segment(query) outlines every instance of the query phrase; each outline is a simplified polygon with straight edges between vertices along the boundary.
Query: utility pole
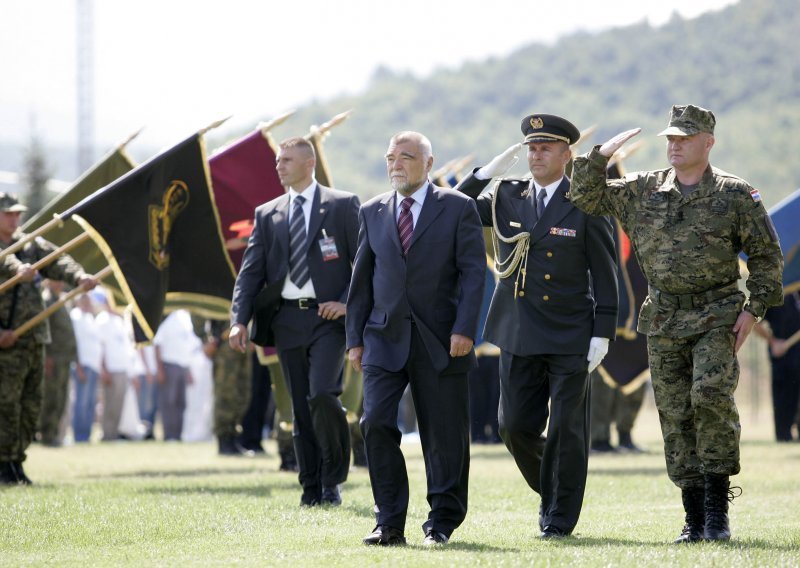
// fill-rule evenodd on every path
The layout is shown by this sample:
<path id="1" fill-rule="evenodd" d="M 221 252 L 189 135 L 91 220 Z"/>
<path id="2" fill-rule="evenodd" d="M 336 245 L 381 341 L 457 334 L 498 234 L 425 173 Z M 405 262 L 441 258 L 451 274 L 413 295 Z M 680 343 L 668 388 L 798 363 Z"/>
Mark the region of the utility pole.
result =
<path id="1" fill-rule="evenodd" d="M 78 122 L 77 137 L 78 149 L 77 156 L 78 176 L 86 171 L 94 162 L 94 51 L 93 0 L 76 0 L 77 42 L 77 112 Z"/>

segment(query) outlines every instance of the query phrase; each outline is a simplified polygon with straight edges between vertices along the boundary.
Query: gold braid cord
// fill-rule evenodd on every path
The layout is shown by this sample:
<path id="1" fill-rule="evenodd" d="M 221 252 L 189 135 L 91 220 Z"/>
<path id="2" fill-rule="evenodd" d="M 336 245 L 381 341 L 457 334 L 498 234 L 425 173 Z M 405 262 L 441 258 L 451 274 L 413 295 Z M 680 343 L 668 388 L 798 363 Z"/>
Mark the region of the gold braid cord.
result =
<path id="1" fill-rule="evenodd" d="M 530 243 L 530 232 L 521 232 L 510 238 L 504 237 L 498 228 L 496 212 L 496 202 L 502 180 L 498 180 L 493 188 L 492 203 L 492 221 L 493 225 L 492 236 L 495 264 L 495 268 L 500 278 L 508 278 L 516 271 L 514 291 L 514 298 L 519 297 L 519 292 L 525 288 L 527 262 Z M 514 247 L 511 253 L 506 258 L 501 260 L 498 239 Z"/>

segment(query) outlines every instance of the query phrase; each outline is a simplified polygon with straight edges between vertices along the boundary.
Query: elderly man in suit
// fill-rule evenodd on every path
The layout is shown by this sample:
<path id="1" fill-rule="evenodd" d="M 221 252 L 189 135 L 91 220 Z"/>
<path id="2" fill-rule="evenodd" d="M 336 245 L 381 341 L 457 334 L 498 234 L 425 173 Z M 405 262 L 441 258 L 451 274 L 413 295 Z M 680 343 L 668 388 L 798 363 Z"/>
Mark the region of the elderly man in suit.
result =
<path id="1" fill-rule="evenodd" d="M 433 161 L 431 144 L 425 136 L 414 132 L 401 132 L 392 137 L 385 157 L 393 191 L 371 198 L 361 209 L 358 248 L 347 306 L 347 353 L 356 370 L 363 369 L 364 388 L 362 425 L 370 477 L 377 514 L 377 526 L 363 541 L 369 545 L 405 545 L 404 531 L 409 497 L 407 472 L 400 445 L 401 435 L 397 425 L 399 403 L 406 386 L 410 385 L 418 420 L 427 480 L 428 518 L 423 525 L 426 545 L 444 545 L 466 516 L 469 462 L 469 409 L 467 372 L 477 365 L 473 348 L 484 284 L 485 256 L 480 221 L 473 201 L 454 191 L 434 186 L 428 178 Z"/>
<path id="2" fill-rule="evenodd" d="M 500 434 L 530 487 L 541 496 L 539 523 L 542 538 L 568 536 L 576 525 L 582 505 L 588 466 L 589 440 L 589 373 L 600 363 L 615 335 L 618 303 L 615 250 L 610 219 L 590 216 L 575 208 L 569 200 L 570 181 L 564 171 L 572 156 L 570 147 L 581 134 L 571 122 L 555 115 L 533 114 L 522 120 L 523 143 L 516 144 L 465 178 L 457 188 L 476 200 L 483 225 L 492 226 L 497 267 L 500 277 L 485 325 L 484 338 L 501 348 L 500 369 L 501 393 L 499 416 Z M 517 160 L 517 154 L 523 144 L 528 146 L 528 165 L 533 179 L 500 179 L 485 193 L 481 193 L 491 179 L 505 173 Z"/>
<path id="3" fill-rule="evenodd" d="M 345 305 L 357 240 L 359 200 L 356 195 L 319 185 L 313 177 L 316 161 L 313 145 L 302 138 L 291 138 L 280 143 L 276 169 L 287 193 L 258 207 L 255 212 L 254 226 L 234 288 L 229 341 L 233 348 L 244 352 L 248 340 L 245 327 L 253 316 L 255 297 L 264 289 L 280 288 L 277 311 L 271 321 L 270 330 L 290 391 L 294 413 L 294 439 L 299 468 L 299 480 L 303 490 L 301 505 L 341 505 L 340 485 L 346 480 L 349 468 L 350 440 L 346 414 L 338 398 L 342 391 L 345 339 Z"/>

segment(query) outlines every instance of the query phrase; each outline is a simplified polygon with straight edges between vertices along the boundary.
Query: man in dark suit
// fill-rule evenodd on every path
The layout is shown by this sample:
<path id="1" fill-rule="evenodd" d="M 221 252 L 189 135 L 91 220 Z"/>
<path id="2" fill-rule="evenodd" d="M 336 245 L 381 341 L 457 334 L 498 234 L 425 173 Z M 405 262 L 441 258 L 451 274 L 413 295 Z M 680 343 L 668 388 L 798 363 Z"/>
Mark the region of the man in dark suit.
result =
<path id="1" fill-rule="evenodd" d="M 316 160 L 313 145 L 301 138 L 292 138 L 280 143 L 276 169 L 287 193 L 258 207 L 255 212 L 254 226 L 235 285 L 232 303 L 230 344 L 242 352 L 247 346 L 246 326 L 253 315 L 255 296 L 265 287 L 280 287 L 280 305 L 271 322 L 271 329 L 280 362 L 290 390 L 294 413 L 294 438 L 302 489 L 301 505 L 341 504 L 340 484 L 347 479 L 350 451 L 348 426 L 345 411 L 337 397 L 341 394 L 345 338 L 345 304 L 356 248 L 359 201 L 355 195 L 322 186 L 313 177 Z"/>
<path id="2" fill-rule="evenodd" d="M 399 403 L 406 386 L 410 385 L 418 420 L 427 480 L 427 497 L 431 510 L 423 527 L 426 545 L 444 544 L 466 516 L 469 463 L 469 410 L 467 372 L 477 365 L 473 348 L 484 284 L 485 258 L 481 226 L 474 203 L 459 193 L 432 185 L 428 177 L 433 161 L 431 145 L 427 138 L 416 132 L 400 132 L 391 139 L 386 156 L 388 174 L 394 190 L 369 200 L 361 209 L 358 249 L 347 305 L 347 354 L 356 370 L 363 370 L 364 384 L 362 427 L 371 483 L 377 511 L 377 527 L 363 541 L 369 545 L 405 545 L 404 531 L 409 497 L 407 471 L 400 446 L 401 436 L 397 423 Z"/>
<path id="3" fill-rule="evenodd" d="M 496 266 L 500 275 L 485 326 L 483 338 L 501 348 L 500 369 L 501 393 L 499 416 L 500 434 L 530 487 L 541 496 L 539 524 L 542 538 L 567 536 L 574 530 L 581 509 L 588 467 L 589 439 L 589 372 L 599 364 L 615 334 L 618 297 L 612 224 L 608 218 L 588 216 L 569 202 L 570 182 L 564 171 L 572 156 L 570 147 L 580 136 L 578 129 L 564 118 L 538 113 L 522 120 L 524 142 L 513 146 L 465 178 L 457 188 L 476 200 L 483 225 L 493 226 Z M 533 179 L 499 179 L 488 192 L 481 193 L 492 178 L 504 174 L 517 160 L 517 153 L 524 143 L 528 146 L 528 163 Z"/>

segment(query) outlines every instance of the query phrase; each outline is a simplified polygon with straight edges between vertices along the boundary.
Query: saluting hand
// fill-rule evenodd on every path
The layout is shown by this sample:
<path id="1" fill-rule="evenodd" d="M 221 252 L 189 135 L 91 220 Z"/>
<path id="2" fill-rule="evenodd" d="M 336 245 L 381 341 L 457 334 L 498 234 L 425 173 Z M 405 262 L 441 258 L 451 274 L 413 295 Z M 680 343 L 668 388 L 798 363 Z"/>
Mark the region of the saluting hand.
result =
<path id="1" fill-rule="evenodd" d="M 610 139 L 601 146 L 598 151 L 602 155 L 609 158 L 630 139 L 637 135 L 641 132 L 641 128 L 634 128 L 618 134 Z"/>
<path id="2" fill-rule="evenodd" d="M 516 143 L 494 158 L 486 165 L 479 169 L 476 173 L 477 179 L 489 179 L 503 175 L 512 167 L 516 164 L 519 159 L 518 154 L 523 145 L 522 143 Z"/>

